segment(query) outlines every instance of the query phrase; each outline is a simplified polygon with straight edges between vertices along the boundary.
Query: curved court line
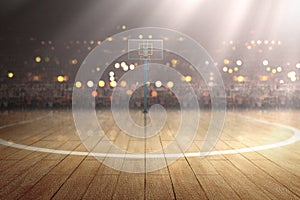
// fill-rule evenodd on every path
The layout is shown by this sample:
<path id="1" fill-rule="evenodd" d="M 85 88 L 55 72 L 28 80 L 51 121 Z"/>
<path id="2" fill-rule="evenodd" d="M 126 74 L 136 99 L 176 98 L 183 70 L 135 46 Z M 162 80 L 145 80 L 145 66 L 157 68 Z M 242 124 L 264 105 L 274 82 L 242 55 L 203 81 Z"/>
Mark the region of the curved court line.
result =
<path id="1" fill-rule="evenodd" d="M 138 159 L 143 158 L 161 158 L 165 157 L 167 158 L 182 157 L 182 156 L 189 157 L 199 157 L 211 155 L 215 155 L 234 154 L 251 152 L 269 149 L 276 148 L 292 144 L 300 140 L 300 130 L 294 127 L 266 121 L 243 116 L 245 118 L 254 121 L 287 129 L 293 131 L 294 135 L 286 140 L 271 144 L 264 145 L 244 148 L 227 150 L 222 150 L 207 152 L 196 152 L 177 154 L 117 154 L 104 153 L 88 152 L 75 151 L 63 150 L 58 150 L 46 148 L 24 145 L 1 139 L 0 140 L 0 144 L 10 147 L 32 151 L 42 152 L 49 153 L 70 155 L 93 156 L 99 157 L 122 158 L 134 158 Z M 49 114 L 30 120 L 23 121 L 15 123 L 8 125 L 0 126 L 0 129 L 33 122 L 47 117 Z"/>

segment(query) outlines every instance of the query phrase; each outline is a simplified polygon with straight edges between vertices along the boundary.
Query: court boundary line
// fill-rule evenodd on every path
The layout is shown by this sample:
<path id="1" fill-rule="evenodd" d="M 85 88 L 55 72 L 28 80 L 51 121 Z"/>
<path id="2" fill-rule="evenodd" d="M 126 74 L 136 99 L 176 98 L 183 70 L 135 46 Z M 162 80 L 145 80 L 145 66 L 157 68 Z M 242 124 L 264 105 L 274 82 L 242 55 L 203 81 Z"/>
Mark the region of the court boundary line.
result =
<path id="1" fill-rule="evenodd" d="M 241 116 L 249 120 L 260 123 L 271 125 L 290 130 L 295 134 L 288 139 L 271 144 L 262 145 L 258 146 L 241 148 L 237 149 L 224 150 L 220 150 L 207 152 L 195 152 L 171 154 L 148 154 L 147 158 L 168 158 L 191 157 L 200 157 L 212 155 L 223 155 L 244 153 L 253 152 L 270 149 L 272 149 L 292 144 L 300 140 L 300 130 L 294 127 L 273 122 L 265 121 L 267 120 L 258 119 L 246 116 Z M 57 154 L 70 155 L 88 156 L 116 158 L 129 158 L 138 159 L 145 158 L 143 154 L 123 154 L 103 153 L 89 152 L 66 150 L 59 150 L 32 146 L 20 144 L 5 140 L 0 138 L 0 144 L 6 146 L 26 150 L 40 152 Z M 29 120 L 26 120 L 6 125 L 0 126 L 0 130 L 6 128 L 25 124 L 34 122 L 45 118 L 52 114 L 52 111 L 44 116 Z"/>

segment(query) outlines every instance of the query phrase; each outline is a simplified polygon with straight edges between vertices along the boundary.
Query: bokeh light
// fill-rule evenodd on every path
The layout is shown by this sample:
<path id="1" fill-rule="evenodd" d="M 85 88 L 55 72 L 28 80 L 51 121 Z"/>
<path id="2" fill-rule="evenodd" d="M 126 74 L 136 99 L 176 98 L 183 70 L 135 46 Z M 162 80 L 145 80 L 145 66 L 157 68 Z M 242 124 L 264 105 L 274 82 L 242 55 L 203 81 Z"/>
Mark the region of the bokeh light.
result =
<path id="1" fill-rule="evenodd" d="M 98 96 L 98 92 L 96 91 L 92 91 L 92 95 L 93 97 L 97 97 Z"/>
<path id="2" fill-rule="evenodd" d="M 114 67 L 117 69 L 120 68 L 120 64 L 119 63 L 115 63 Z"/>
<path id="3" fill-rule="evenodd" d="M 162 84 L 161 81 L 156 81 L 155 84 L 156 87 L 159 88 L 163 85 Z"/>
<path id="4" fill-rule="evenodd" d="M 237 60 L 236 63 L 239 67 L 240 66 L 242 65 L 242 61 L 241 60 Z"/>
<path id="5" fill-rule="evenodd" d="M 109 77 L 110 75 L 111 77 L 115 75 L 116 74 L 112 71 L 110 71 L 109 73 Z"/>
<path id="6" fill-rule="evenodd" d="M 134 70 L 135 66 L 132 64 L 130 64 L 129 68 L 130 70 Z"/>
<path id="7" fill-rule="evenodd" d="M 169 81 L 167 84 L 168 89 L 169 88 L 173 88 L 174 84 L 172 81 Z"/>
<path id="8" fill-rule="evenodd" d="M 101 87 L 101 88 L 105 86 L 105 82 L 102 80 L 101 79 L 98 83 L 99 87 Z"/>
<path id="9" fill-rule="evenodd" d="M 57 81 L 61 83 L 62 82 L 64 81 L 64 76 L 59 75 L 57 78 Z"/>
<path id="10" fill-rule="evenodd" d="M 227 65 L 231 62 L 230 61 L 229 59 L 224 59 L 224 64 Z"/>
<path id="11" fill-rule="evenodd" d="M 292 78 L 291 76 L 291 81 L 294 82 L 298 79 L 294 76 Z"/>
<path id="12" fill-rule="evenodd" d="M 126 87 L 127 84 L 126 81 L 122 80 L 120 83 L 121 87 Z"/>
<path id="13" fill-rule="evenodd" d="M 72 65 L 76 65 L 78 62 L 78 60 L 76 59 L 72 59 L 71 62 Z"/>
<path id="14" fill-rule="evenodd" d="M 35 62 L 38 63 L 40 63 L 42 60 L 40 56 L 36 56 L 35 58 Z"/>
<path id="15" fill-rule="evenodd" d="M 117 82 L 115 81 L 111 81 L 110 84 L 110 86 L 114 88 L 115 87 L 117 86 Z"/>
<path id="16" fill-rule="evenodd" d="M 228 71 L 228 67 L 224 66 L 223 68 L 223 72 L 227 72 Z"/>
<path id="17" fill-rule="evenodd" d="M 282 72 L 282 67 L 277 67 L 277 71 L 280 72 Z"/>
<path id="18" fill-rule="evenodd" d="M 80 81 L 77 81 L 75 84 L 76 88 L 81 88 L 82 84 Z"/>
<path id="19" fill-rule="evenodd" d="M 151 96 L 153 97 L 157 97 L 157 91 L 153 90 L 152 92 L 151 90 Z"/>
<path id="20" fill-rule="evenodd" d="M 13 78 L 14 77 L 14 73 L 12 72 L 10 72 L 7 74 L 8 78 Z"/>
<path id="21" fill-rule="evenodd" d="M 132 95 L 133 94 L 132 90 L 127 90 L 126 93 L 128 95 Z"/>
<path id="22" fill-rule="evenodd" d="M 261 40 L 257 40 L 257 44 L 259 45 L 263 43 L 262 42 Z"/>
<path id="23" fill-rule="evenodd" d="M 238 76 L 237 79 L 238 82 L 243 82 L 244 81 L 244 77 L 242 76 Z"/>
<path id="24" fill-rule="evenodd" d="M 188 76 L 185 77 L 185 81 L 187 82 L 191 82 L 192 78 L 192 77 L 188 75 Z"/>
<path id="25" fill-rule="evenodd" d="M 263 60 L 263 65 L 266 66 L 270 63 L 269 62 L 268 60 Z"/>
<path id="26" fill-rule="evenodd" d="M 87 82 L 87 86 L 91 88 L 92 87 L 94 86 L 93 80 L 92 82 L 91 80 Z"/>
<path id="27" fill-rule="evenodd" d="M 123 68 L 124 71 L 128 71 L 128 69 L 129 69 L 127 65 L 126 64 Z"/>
<path id="28" fill-rule="evenodd" d="M 296 76 L 296 72 L 294 71 L 290 71 L 288 74 L 288 78 L 291 78 Z"/>

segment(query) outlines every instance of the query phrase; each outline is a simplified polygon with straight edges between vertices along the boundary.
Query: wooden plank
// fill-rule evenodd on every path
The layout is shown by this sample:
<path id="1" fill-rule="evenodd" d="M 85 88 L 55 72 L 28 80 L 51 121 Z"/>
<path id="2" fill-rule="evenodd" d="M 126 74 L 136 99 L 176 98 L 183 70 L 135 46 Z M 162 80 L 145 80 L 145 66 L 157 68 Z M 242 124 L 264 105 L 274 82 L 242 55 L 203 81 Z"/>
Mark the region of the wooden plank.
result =
<path id="1" fill-rule="evenodd" d="M 209 200 L 210 199 L 235 199 L 240 199 L 240 198 L 236 193 L 229 185 L 220 175 L 216 174 L 203 175 L 197 174 L 198 179 L 200 182 Z"/>
<path id="2" fill-rule="evenodd" d="M 253 152 L 242 153 L 242 155 L 248 159 L 253 160 L 260 159 L 264 159 L 262 160 L 266 159 L 266 158 L 257 152 L 253 151 Z M 233 149 L 249 148 L 249 146 L 247 146 L 240 142 L 231 140 L 229 141 L 224 141 L 224 143 L 225 143 Z"/>
<path id="3" fill-rule="evenodd" d="M 242 173 L 246 175 L 249 179 L 251 181 L 256 185 L 262 189 L 267 195 L 273 199 L 275 198 L 284 199 L 294 199 L 298 197 L 293 194 L 293 193 L 281 184 L 276 181 L 272 176 L 271 174 L 267 174 L 255 165 L 254 166 L 255 162 L 247 160 L 244 156 L 237 154 L 235 155 L 228 155 L 226 156 L 230 162 L 234 164 L 234 166 L 238 168 Z"/>
<path id="4" fill-rule="evenodd" d="M 123 173 L 122 173 L 121 173 L 112 199 L 142 199 L 144 198 L 144 194 L 145 184 L 144 186 L 145 180 L 145 175 Z"/>
<path id="5" fill-rule="evenodd" d="M 6 169 L 1 172 L 0 177 L 2 181 L 0 183 L 0 188 L 4 186 L 10 182 L 15 179 L 16 176 L 23 174 L 33 166 L 40 161 L 46 156 L 47 156 L 47 153 L 37 152 L 31 152 L 31 154 L 23 159 L 19 160 L 10 167 Z M 47 147 L 51 147 L 54 148 L 60 145 L 59 143 L 47 142 L 49 143 L 44 142 Z"/>
<path id="6" fill-rule="evenodd" d="M 206 199 L 300 199 L 300 175 L 299 142 L 288 146 L 256 152 L 231 155 L 211 156 L 203 158 L 195 157 L 182 158 L 161 170 L 145 174 L 136 174 L 122 173 L 100 163 L 92 157 L 52 154 L 15 149 L 1 146 L 0 175 L 0 199 L 10 198 L 33 199 L 113 199 L 133 199 L 185 199 L 189 198 Z M 13 127 L 9 129 L 0 131 L 4 136 L 15 141 L 20 141 L 24 144 L 36 145 L 42 147 L 66 150 L 86 151 L 78 137 L 74 134 L 75 130 L 70 113 L 63 111 L 59 111 L 42 123 L 34 123 L 27 126 Z M 217 150 L 238 148 L 261 145 L 279 141 L 290 136 L 290 131 L 249 121 L 236 116 L 236 113 L 228 113 L 228 122 L 219 142 L 216 147 Z M 110 135 L 112 142 L 124 149 L 133 152 L 140 153 L 145 151 L 145 146 L 136 140 L 124 135 L 119 135 L 120 131 L 113 122 L 112 117 L 101 121 Z M 175 130 L 178 125 L 177 112 L 173 112 L 167 122 L 167 125 L 159 135 L 148 140 L 146 144 L 146 151 L 152 151 L 161 148 L 161 142 L 165 148 L 168 143 L 173 142 Z M 297 126 L 300 113 L 274 112 L 277 116 L 294 116 L 287 119 L 283 119 L 283 123 Z M 198 139 L 186 152 L 194 152 L 199 151 L 199 147 L 194 144 L 200 144 L 204 131 L 203 126 L 197 135 Z M 279 118 L 253 112 L 253 116 L 268 120 L 282 122 Z M 134 111 L 132 117 L 142 122 L 141 114 Z M 201 118 L 201 124 L 208 125 L 208 118 Z M 127 164 L 132 162 L 128 159 L 124 167 L 136 167 Z M 9 116 L 18 116 L 17 112 Z M 180 148 L 173 151 L 181 152 Z M 122 166 L 124 160 L 119 160 Z M 155 162 L 149 158 L 148 162 Z M 6 131 L 11 131 L 10 136 Z"/>
<path id="7" fill-rule="evenodd" d="M 42 161 L 37 164 L 24 173 L 14 178 L 9 184 L 5 186 L 0 189 L 0 199 L 17 199 L 23 195 L 24 195 L 26 191 L 32 187 L 35 184 L 53 168 L 58 162 L 59 161 Z"/>
<path id="8" fill-rule="evenodd" d="M 48 172 L 44 177 L 25 193 L 22 197 L 22 199 L 30 199 L 34 198 L 39 199 L 50 199 L 57 191 L 66 181 L 68 178 L 81 162 L 83 160 L 84 156 L 77 156 L 63 155 L 60 157 L 55 158 L 57 159 L 53 159 L 53 154 L 44 154 L 46 155 L 42 158 L 46 158 L 41 161 L 42 162 L 48 161 L 57 162 L 57 165 Z M 68 142 L 61 146 L 63 149 L 65 144 L 66 146 L 64 147 L 69 147 L 73 145 L 73 147 L 78 146 L 78 143 L 68 143 Z"/>
<path id="9" fill-rule="evenodd" d="M 230 186 L 239 196 L 242 199 L 270 199 L 263 191 L 252 182 L 228 161 L 216 160 L 210 160 L 210 162 L 211 162 L 218 172 Z"/>
<path id="10" fill-rule="evenodd" d="M 188 162 L 193 170 L 195 174 L 208 175 L 214 175 L 218 174 L 214 167 L 213 166 L 209 161 L 210 160 L 206 158 L 196 157 L 189 157 L 187 158 Z"/>
<path id="11" fill-rule="evenodd" d="M 283 185 L 295 194 L 300 198 L 300 178 L 294 174 L 281 167 L 281 166 L 276 164 L 269 160 L 258 160 L 256 161 L 255 162 L 255 166 L 256 165 L 263 170 L 268 174 L 275 179 L 281 184 Z"/>
<path id="12" fill-rule="evenodd" d="M 113 194 L 117 183 L 118 177 L 118 175 L 114 175 L 110 174 L 112 175 L 96 175 L 92 181 L 83 197 L 83 199 L 89 200 L 93 199 L 97 200 L 98 199 L 104 199 L 102 200 L 110 199 L 108 200 L 112 199 Z"/>
<path id="13" fill-rule="evenodd" d="M 83 196 L 88 187 L 92 180 L 94 176 L 95 175 L 92 175 L 88 176 L 79 176 L 68 178 L 64 183 L 59 190 L 52 199 L 82 199 Z"/>
<path id="14" fill-rule="evenodd" d="M 29 190 L 25 193 L 25 195 L 20 198 L 24 200 L 33 199 L 39 200 L 40 199 L 50 199 L 66 180 L 68 177 L 68 175 L 61 174 L 57 175 L 53 174 L 47 174 L 46 177 L 43 178 Z"/>
<path id="15" fill-rule="evenodd" d="M 260 151 L 259 153 L 261 154 L 270 160 L 271 160 L 292 173 L 298 175 L 296 176 L 300 176 L 300 157 L 292 153 L 290 154 L 287 152 L 283 150 L 281 152 L 281 149 L 271 149 L 273 150 L 268 150 Z"/>
<path id="16" fill-rule="evenodd" d="M 68 156 L 62 161 L 57 165 L 45 176 L 36 184 L 28 191 L 26 193 L 22 198 L 24 199 L 31 198 L 35 195 L 37 198 L 44 198 L 48 199 L 52 197 L 60 188 L 66 181 L 69 177 L 82 161 L 85 158 L 82 156 Z"/>
<path id="17" fill-rule="evenodd" d="M 176 199 L 186 199 L 187 197 L 191 199 L 207 199 L 207 197 L 203 189 L 199 183 L 192 170 L 184 158 L 178 160 L 174 163 L 169 166 L 170 174 L 176 197 Z"/>
<path id="18" fill-rule="evenodd" d="M 173 194 L 172 184 L 170 178 L 170 177 L 167 173 L 166 175 L 162 174 L 147 174 L 146 177 L 146 199 L 163 199 L 161 200 L 170 199 L 175 199 L 174 192 Z"/>
<path id="19" fill-rule="evenodd" d="M 66 181 L 52 199 L 59 199 L 57 200 L 64 199 L 82 199 L 83 196 L 89 185 L 96 174 L 97 171 L 100 165 L 100 163 L 96 160 L 84 160 L 78 167 L 74 172 Z"/>

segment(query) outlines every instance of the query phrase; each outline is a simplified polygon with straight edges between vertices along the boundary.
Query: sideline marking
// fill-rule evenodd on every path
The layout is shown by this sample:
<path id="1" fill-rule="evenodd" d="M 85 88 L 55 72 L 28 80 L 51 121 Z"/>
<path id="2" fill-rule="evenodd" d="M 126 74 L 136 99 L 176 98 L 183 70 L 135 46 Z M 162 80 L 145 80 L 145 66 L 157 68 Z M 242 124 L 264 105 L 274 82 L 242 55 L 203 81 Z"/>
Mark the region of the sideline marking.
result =
<path id="1" fill-rule="evenodd" d="M 178 154 L 151 154 L 147 155 L 147 158 L 161 158 L 165 157 L 168 158 L 172 158 L 181 156 L 190 157 L 201 157 L 211 155 L 215 155 L 234 154 L 251 152 L 269 149 L 276 148 L 292 144 L 300 140 L 300 130 L 294 127 L 290 126 L 253 118 L 251 117 L 243 116 L 244 118 L 260 123 L 271 125 L 290 130 L 295 134 L 286 140 L 271 144 L 264 145 L 244 148 L 227 150 L 223 150 L 207 152 L 194 152 Z M 10 147 L 32 151 L 59 154 L 74 155 L 89 156 L 117 158 L 133 158 L 138 159 L 145 158 L 145 154 L 114 154 L 106 153 L 86 152 L 76 151 L 62 150 L 58 150 L 46 148 L 30 146 L 26 145 L 19 144 L 12 142 L 6 140 L 0 139 L 0 144 Z M 9 127 L 30 123 L 46 118 L 49 115 L 54 113 L 50 112 L 47 115 L 30 120 L 27 120 L 7 125 L 1 126 L 0 127 L 2 129 Z"/>

